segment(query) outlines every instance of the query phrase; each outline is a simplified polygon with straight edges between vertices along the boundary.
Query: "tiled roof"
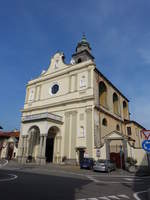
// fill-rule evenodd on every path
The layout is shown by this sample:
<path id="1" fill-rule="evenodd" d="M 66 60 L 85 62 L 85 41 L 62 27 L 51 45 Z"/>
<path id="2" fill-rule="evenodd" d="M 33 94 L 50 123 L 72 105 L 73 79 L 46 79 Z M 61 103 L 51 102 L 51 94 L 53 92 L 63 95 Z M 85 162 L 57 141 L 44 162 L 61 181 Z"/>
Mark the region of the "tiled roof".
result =
<path id="1" fill-rule="evenodd" d="M 126 125 L 127 124 L 133 123 L 140 127 L 141 128 L 145 130 L 146 130 L 145 127 L 144 127 L 140 124 L 137 122 L 133 120 L 124 120 Z"/>
<path id="2" fill-rule="evenodd" d="M 0 131 L 0 137 L 19 137 L 20 133 L 19 131 L 12 131 L 10 132 Z"/>

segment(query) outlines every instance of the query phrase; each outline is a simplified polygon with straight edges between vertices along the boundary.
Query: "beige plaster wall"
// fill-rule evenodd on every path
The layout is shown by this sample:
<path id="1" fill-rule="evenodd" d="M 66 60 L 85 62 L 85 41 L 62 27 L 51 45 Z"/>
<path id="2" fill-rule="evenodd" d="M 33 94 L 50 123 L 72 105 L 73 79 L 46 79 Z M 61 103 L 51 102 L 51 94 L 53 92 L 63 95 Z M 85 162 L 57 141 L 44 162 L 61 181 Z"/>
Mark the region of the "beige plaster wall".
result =
<path id="1" fill-rule="evenodd" d="M 148 164 L 146 152 L 142 149 L 138 149 L 134 148 L 130 145 L 129 146 L 129 142 L 127 145 L 128 151 L 128 157 L 131 157 L 137 160 L 137 164 L 135 165 L 142 166 L 147 166 Z"/>
<path id="2" fill-rule="evenodd" d="M 137 148 L 141 148 L 142 146 L 142 141 L 145 139 L 143 134 L 142 136 L 141 133 L 140 133 L 142 129 L 142 128 L 137 125 L 134 123 L 130 123 L 126 125 L 126 134 L 128 134 L 127 131 L 127 127 L 131 127 L 131 133 L 133 134 L 129 135 L 129 136 L 135 140 L 134 146 Z"/>

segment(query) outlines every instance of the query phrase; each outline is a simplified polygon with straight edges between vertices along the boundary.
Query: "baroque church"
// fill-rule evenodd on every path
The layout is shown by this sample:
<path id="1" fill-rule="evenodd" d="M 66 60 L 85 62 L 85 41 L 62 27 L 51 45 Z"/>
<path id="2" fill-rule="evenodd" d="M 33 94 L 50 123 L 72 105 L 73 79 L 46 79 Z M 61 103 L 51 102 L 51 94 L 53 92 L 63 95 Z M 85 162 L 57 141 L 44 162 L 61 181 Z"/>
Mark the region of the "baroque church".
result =
<path id="1" fill-rule="evenodd" d="M 47 71 L 43 71 L 40 76 L 28 82 L 26 89 L 26 95 L 24 107 L 22 110 L 22 114 L 20 135 L 18 155 L 18 161 L 25 164 L 29 158 L 34 162 L 38 164 L 55 163 L 61 163 L 65 161 L 73 164 L 78 163 L 85 157 L 88 157 L 96 159 L 111 159 L 115 161 L 118 167 L 121 165 L 120 162 L 125 162 L 127 158 L 132 156 L 137 160 L 137 164 L 141 164 L 146 165 L 145 151 L 141 149 L 141 143 L 143 139 L 140 131 L 144 129 L 139 123 L 130 120 L 129 105 L 129 100 L 124 96 L 122 92 L 117 89 L 99 70 L 94 61 L 90 45 L 84 34 L 82 39 L 77 45 L 75 52 L 72 56 L 71 63 L 66 65 L 65 61 L 65 57 L 62 52 L 58 52 L 52 57 Z M 123 159 L 119 159 L 121 155 Z"/>

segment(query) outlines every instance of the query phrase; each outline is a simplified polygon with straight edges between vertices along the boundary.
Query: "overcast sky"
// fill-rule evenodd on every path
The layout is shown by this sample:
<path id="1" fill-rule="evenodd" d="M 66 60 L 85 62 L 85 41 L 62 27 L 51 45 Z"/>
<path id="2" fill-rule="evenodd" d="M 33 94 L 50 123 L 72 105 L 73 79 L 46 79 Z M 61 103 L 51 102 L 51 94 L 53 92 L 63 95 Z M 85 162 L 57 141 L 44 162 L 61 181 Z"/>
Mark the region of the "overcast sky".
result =
<path id="1" fill-rule="evenodd" d="M 74 53 L 77 42 L 81 40 L 82 34 L 84 31 L 92 48 L 92 52 L 99 70 L 130 100 L 130 106 L 131 118 L 140 123 L 148 129 L 150 129 L 150 11 L 150 1 L 146 0 L 67 0 L 10 0 L 0 1 L 0 84 L 0 124 L 6 130 L 10 130 L 20 127 L 21 112 L 20 111 L 23 107 L 24 103 L 26 83 L 33 78 L 38 76 L 42 70 L 47 69 L 52 55 L 58 50 L 63 51 L 66 57 L 66 61 L 70 63 L 71 55 Z"/>

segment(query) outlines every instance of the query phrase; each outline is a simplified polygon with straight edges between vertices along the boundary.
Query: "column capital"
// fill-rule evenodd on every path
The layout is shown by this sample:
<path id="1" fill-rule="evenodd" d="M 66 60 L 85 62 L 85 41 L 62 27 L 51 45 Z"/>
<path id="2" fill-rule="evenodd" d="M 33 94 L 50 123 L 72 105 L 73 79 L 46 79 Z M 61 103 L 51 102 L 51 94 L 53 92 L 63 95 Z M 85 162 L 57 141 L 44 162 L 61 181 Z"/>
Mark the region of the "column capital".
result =
<path id="1" fill-rule="evenodd" d="M 85 112 L 91 112 L 92 111 L 92 107 L 87 107 L 85 110 Z"/>
<path id="2" fill-rule="evenodd" d="M 22 135 L 22 138 L 27 138 L 29 136 L 27 135 Z"/>

